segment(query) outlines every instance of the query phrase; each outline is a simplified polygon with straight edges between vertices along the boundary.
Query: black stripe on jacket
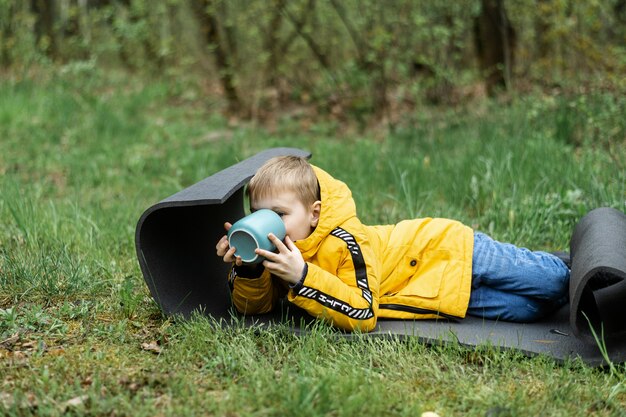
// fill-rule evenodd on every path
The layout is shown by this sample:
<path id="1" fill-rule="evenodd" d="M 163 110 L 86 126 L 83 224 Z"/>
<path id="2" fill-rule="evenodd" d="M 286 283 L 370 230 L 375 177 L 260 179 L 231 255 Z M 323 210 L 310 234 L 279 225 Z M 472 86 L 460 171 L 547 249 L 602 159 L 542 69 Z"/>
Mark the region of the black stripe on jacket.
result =
<path id="1" fill-rule="evenodd" d="M 320 291 L 309 287 L 304 286 L 298 291 L 298 295 L 315 300 L 325 306 L 354 319 L 368 319 L 374 316 L 372 308 L 372 297 L 368 282 L 366 265 L 359 245 L 356 240 L 352 235 L 341 228 L 336 228 L 329 234 L 344 241 L 350 251 L 355 271 L 355 275 L 357 287 L 361 289 L 363 298 L 368 302 L 369 306 L 363 309 L 355 308 L 345 302 Z"/>

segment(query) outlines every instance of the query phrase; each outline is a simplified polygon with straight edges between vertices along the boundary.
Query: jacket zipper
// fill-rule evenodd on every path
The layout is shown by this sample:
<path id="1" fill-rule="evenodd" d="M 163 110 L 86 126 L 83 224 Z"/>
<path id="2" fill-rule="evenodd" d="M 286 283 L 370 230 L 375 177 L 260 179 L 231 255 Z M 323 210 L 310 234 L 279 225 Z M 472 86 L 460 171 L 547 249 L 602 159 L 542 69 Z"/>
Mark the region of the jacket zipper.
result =
<path id="1" fill-rule="evenodd" d="M 431 310 L 415 307 L 397 304 L 380 304 L 378 309 L 384 309 L 397 311 L 401 311 L 416 314 L 434 314 L 453 321 L 458 321 L 458 317 L 442 313 L 437 311 Z"/>

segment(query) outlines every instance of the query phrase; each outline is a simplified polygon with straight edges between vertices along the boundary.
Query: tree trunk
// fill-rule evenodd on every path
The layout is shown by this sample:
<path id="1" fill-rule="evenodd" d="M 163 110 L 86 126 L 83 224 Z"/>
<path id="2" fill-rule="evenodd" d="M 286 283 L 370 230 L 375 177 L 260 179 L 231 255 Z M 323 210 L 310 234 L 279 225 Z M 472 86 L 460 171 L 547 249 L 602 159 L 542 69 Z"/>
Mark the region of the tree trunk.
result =
<path id="1" fill-rule="evenodd" d="M 34 27 L 36 47 L 52 59 L 55 59 L 57 55 L 56 41 L 54 29 L 55 19 L 55 4 L 54 0 L 31 0 L 31 10 L 35 16 L 35 23 Z"/>
<path id="2" fill-rule="evenodd" d="M 535 39 L 537 51 L 537 58 L 542 62 L 548 59 L 551 54 L 551 43 L 549 39 L 552 23 L 551 18 L 552 11 L 551 0 L 537 0 L 536 7 L 537 5 L 537 10 L 535 26 Z"/>
<path id="3" fill-rule="evenodd" d="M 626 23 L 626 0 L 618 0 L 614 5 L 614 10 L 613 10 L 616 17 L 616 20 L 621 23 Z"/>
<path id="4" fill-rule="evenodd" d="M 192 0 L 191 4 L 195 15 L 198 20 L 202 35 L 208 46 L 212 48 L 214 52 L 215 61 L 219 76 L 220 82 L 225 94 L 228 104 L 227 112 L 231 114 L 241 113 L 241 102 L 235 84 L 233 75 L 234 73 L 230 58 L 220 34 L 217 20 L 212 0 Z"/>
<path id="5" fill-rule="evenodd" d="M 371 45 L 350 21 L 343 3 L 338 0 L 330 0 L 331 3 L 345 27 L 357 51 L 357 62 L 360 69 L 367 74 L 370 79 L 371 88 L 371 92 L 373 99 L 374 110 L 378 116 L 384 115 L 389 117 L 388 110 L 389 105 L 387 96 L 388 82 L 384 65 L 384 57 L 381 56 L 380 51 L 375 50 Z M 372 26 L 371 22 L 365 26 L 369 28 Z"/>
<path id="6" fill-rule="evenodd" d="M 272 17 L 270 20 L 267 30 L 267 34 L 265 38 L 265 49 L 268 54 L 268 61 L 265 70 L 265 79 L 266 85 L 277 89 L 278 83 L 277 69 L 280 61 L 280 30 L 282 26 L 283 20 L 282 10 L 285 6 L 287 0 L 272 0 Z"/>
<path id="7" fill-rule="evenodd" d="M 511 77 L 515 46 L 515 32 L 508 18 L 504 7 L 503 0 L 481 0 L 481 12 L 474 22 L 474 37 L 479 65 L 484 77 L 487 92 L 490 96 L 494 96 L 498 90 L 509 88 Z"/>
<path id="8" fill-rule="evenodd" d="M 13 3 L 9 3 L 7 10 L 5 10 L 0 21 L 0 25 L 2 32 L 0 40 L 0 65 L 5 68 L 11 67 L 12 62 L 11 49 L 15 41 L 14 36 L 14 29 L 15 25 L 14 21 L 15 17 L 15 7 Z"/>
<path id="9" fill-rule="evenodd" d="M 80 9 L 79 0 L 70 0 L 68 10 L 68 16 L 67 20 L 63 29 L 64 36 L 68 38 L 79 37 L 81 29 L 80 28 Z"/>
<path id="10" fill-rule="evenodd" d="M 223 33 L 223 43 L 225 51 L 227 51 L 228 60 L 231 68 L 236 68 L 238 61 L 237 26 L 228 18 L 229 10 L 227 1 L 221 1 L 216 4 L 219 5 L 219 10 L 217 10 L 213 16 L 215 20 L 218 24 L 217 29 L 222 29 L 220 33 Z"/>

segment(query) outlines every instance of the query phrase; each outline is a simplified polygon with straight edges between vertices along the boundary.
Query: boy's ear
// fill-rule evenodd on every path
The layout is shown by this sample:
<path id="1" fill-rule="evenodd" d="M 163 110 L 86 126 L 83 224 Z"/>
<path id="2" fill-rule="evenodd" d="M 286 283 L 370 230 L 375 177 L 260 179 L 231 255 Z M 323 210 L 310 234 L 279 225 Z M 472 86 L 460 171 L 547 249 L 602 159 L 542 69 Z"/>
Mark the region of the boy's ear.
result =
<path id="1" fill-rule="evenodd" d="M 319 200 L 312 204 L 311 209 L 311 216 L 312 214 L 311 222 L 311 226 L 315 228 L 318 224 L 321 211 L 321 200 L 320 202 Z"/>

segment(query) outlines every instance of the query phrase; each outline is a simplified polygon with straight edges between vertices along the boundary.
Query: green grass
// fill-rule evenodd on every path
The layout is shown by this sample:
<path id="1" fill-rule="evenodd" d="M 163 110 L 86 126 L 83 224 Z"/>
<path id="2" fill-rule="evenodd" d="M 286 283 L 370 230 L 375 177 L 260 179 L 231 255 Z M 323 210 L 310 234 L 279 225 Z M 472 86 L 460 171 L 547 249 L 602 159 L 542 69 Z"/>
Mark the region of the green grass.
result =
<path id="1" fill-rule="evenodd" d="M 322 325 L 307 337 L 295 337 L 282 328 L 267 330 L 241 328 L 225 329 L 202 316 L 180 323 L 163 317 L 149 295 L 134 255 L 134 229 L 142 211 L 159 200 L 259 151 L 274 146 L 295 146 L 313 151 L 313 162 L 350 184 L 364 223 L 390 223 L 414 216 L 454 217 L 499 239 L 539 249 L 566 249 L 573 224 L 587 211 L 600 205 L 623 209 L 626 201 L 625 99 L 604 94 L 571 98 L 518 98 L 510 104 L 478 103 L 471 109 L 441 110 L 425 109 L 391 135 L 377 130 L 349 134 L 332 123 L 316 123 L 304 130 L 300 120 L 284 118 L 272 131 L 249 124 L 232 124 L 211 113 L 216 101 L 184 86 L 97 73 L 94 77 L 54 74 L 37 81 L 8 79 L 0 82 L 0 408 L 2 415 L 255 415 L 412 416 L 431 409 L 443 416 L 625 415 L 626 401 L 625 369 L 619 365 L 608 371 L 589 368 L 575 361 L 560 366 L 546 357 L 529 358 L 484 347 L 475 352 L 456 346 L 425 346 L 414 340 L 337 340 Z"/>

